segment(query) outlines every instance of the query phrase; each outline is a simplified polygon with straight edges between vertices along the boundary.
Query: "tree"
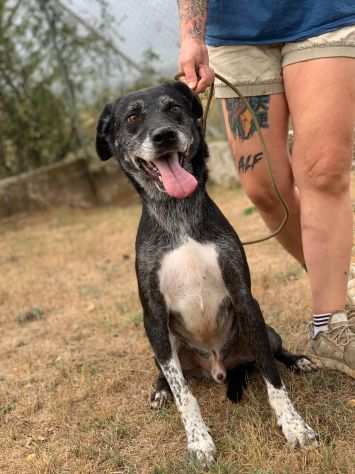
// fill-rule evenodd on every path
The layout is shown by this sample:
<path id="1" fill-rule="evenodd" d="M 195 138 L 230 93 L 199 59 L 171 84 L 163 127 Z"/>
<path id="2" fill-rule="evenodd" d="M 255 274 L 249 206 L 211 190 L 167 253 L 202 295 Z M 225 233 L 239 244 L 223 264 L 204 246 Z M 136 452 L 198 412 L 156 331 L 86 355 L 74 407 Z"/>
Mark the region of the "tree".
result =
<path id="1" fill-rule="evenodd" d="M 80 115 L 80 101 L 88 91 L 98 76 L 98 71 L 114 66 L 116 72 L 126 66 L 141 71 L 139 67 L 122 53 L 111 41 L 103 36 L 99 25 L 96 29 L 59 0 L 0 0 L 0 178 L 26 171 L 62 159 L 68 152 L 85 148 L 87 141 L 82 129 Z M 113 19 L 107 16 L 106 0 L 96 0 L 101 8 L 100 22 L 110 31 Z"/>

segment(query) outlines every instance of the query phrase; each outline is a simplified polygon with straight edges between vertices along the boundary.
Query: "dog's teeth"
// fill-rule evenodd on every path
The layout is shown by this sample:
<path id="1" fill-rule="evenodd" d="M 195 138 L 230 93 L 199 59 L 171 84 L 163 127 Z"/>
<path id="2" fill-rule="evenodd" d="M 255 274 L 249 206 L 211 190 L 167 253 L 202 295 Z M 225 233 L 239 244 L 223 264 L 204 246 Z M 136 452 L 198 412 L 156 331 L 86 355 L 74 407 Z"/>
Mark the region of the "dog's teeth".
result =
<path id="1" fill-rule="evenodd" d="M 140 168 L 138 163 L 137 162 L 136 158 L 134 157 L 133 156 L 132 161 L 135 167 L 139 170 Z"/>

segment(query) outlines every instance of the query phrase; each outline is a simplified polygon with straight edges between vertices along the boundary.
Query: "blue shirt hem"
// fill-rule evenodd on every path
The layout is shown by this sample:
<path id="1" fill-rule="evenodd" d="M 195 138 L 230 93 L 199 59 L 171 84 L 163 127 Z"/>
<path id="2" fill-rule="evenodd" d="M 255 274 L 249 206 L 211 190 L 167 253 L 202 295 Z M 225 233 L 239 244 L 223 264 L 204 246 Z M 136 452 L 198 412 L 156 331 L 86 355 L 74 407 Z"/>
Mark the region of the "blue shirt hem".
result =
<path id="1" fill-rule="evenodd" d="M 235 45 L 262 45 L 295 42 L 316 36 L 348 26 L 355 25 L 355 15 L 342 19 L 327 25 L 323 25 L 309 29 L 308 31 L 299 32 L 293 35 L 278 38 L 264 39 L 253 39 L 249 38 L 243 39 L 238 39 L 234 38 L 230 39 L 222 39 L 206 34 L 206 41 L 207 45 L 212 46 Z"/>

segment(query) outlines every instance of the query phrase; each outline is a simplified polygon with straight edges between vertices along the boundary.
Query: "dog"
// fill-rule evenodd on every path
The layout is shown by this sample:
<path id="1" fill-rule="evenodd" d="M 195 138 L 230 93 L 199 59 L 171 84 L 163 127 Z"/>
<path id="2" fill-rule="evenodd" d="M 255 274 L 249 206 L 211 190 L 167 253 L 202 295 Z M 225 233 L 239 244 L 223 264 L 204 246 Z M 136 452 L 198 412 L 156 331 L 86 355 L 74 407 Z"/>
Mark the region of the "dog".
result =
<path id="1" fill-rule="evenodd" d="M 283 348 L 281 338 L 271 327 L 265 324 L 260 308 L 251 291 L 250 274 L 244 250 L 236 232 L 206 192 L 208 149 L 201 131 L 202 106 L 200 101 L 183 82 L 175 81 L 129 94 L 105 106 L 97 125 L 96 147 L 99 157 L 103 160 L 115 157 L 139 194 L 142 202 L 142 212 L 136 240 L 136 271 L 140 298 L 144 314 L 144 327 L 154 353 L 159 373 L 151 399 L 151 407 L 158 408 L 164 405 L 172 394 L 186 431 L 188 452 L 205 465 L 214 461 L 216 452 L 215 444 L 201 415 L 198 404 L 187 383 L 188 378 L 194 376 L 208 376 L 218 383 L 227 383 L 227 397 L 235 402 L 241 399 L 250 367 L 255 366 L 261 373 L 266 385 L 269 402 L 285 437 L 293 447 L 317 444 L 317 436 L 297 412 L 289 398 L 275 362 L 275 357 L 290 368 L 300 371 L 314 370 L 315 366 L 308 358 L 290 353 Z"/>

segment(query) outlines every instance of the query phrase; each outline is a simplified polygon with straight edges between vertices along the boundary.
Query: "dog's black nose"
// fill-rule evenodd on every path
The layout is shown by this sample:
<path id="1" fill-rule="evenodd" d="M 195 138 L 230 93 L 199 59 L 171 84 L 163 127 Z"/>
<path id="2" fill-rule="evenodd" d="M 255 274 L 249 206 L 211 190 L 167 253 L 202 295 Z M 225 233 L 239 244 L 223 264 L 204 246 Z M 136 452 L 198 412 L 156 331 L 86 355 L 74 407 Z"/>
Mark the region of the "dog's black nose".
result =
<path id="1" fill-rule="evenodd" d="M 154 130 L 154 131 L 151 135 L 152 140 L 154 144 L 159 146 L 161 145 L 174 144 L 177 140 L 177 135 L 175 131 L 169 128 L 161 128 Z"/>
<path id="2" fill-rule="evenodd" d="M 218 381 L 220 382 L 224 382 L 225 380 L 225 374 L 221 372 L 218 372 L 216 376 Z"/>

